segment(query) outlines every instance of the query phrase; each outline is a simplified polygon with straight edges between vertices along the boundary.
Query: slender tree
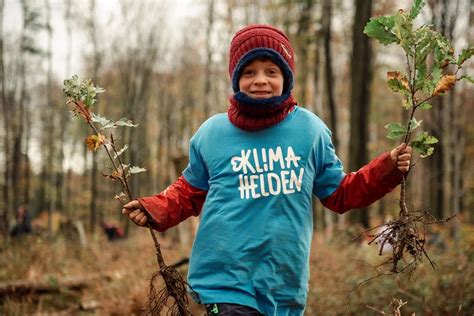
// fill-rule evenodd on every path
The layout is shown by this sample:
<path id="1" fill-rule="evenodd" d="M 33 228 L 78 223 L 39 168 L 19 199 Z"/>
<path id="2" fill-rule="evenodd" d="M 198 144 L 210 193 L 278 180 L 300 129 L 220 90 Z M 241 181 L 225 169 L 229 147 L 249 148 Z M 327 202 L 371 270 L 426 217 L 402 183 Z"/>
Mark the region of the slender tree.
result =
<path id="1" fill-rule="evenodd" d="M 331 30 L 332 14 L 332 0 L 323 0 L 322 29 L 322 35 L 324 39 L 324 57 L 325 63 L 324 67 L 325 81 L 324 79 L 325 87 L 326 102 L 329 110 L 330 124 L 334 146 L 337 152 L 339 146 L 337 122 L 337 110 L 334 93 L 334 85 L 335 79 L 333 73 L 332 61 L 331 38 L 332 28 Z"/>
<path id="2" fill-rule="evenodd" d="M 4 45 L 3 23 L 4 9 L 4 0 L 0 0 L 0 80 L 2 113 L 4 133 L 3 142 L 3 155 L 4 159 L 2 189 L 2 196 L 3 202 L 0 209 L 1 213 L 0 223 L 1 227 L 0 230 L 4 236 L 8 236 L 9 218 L 9 182 L 8 184 L 9 174 L 9 141 L 8 143 L 9 136 L 8 121 L 9 123 L 8 114 L 8 110 L 6 93 L 5 74 Z"/>
<path id="3" fill-rule="evenodd" d="M 55 144 L 54 140 L 54 116 L 45 113 L 57 113 L 54 111 L 53 90 L 53 72 L 52 47 L 53 35 L 50 0 L 45 0 L 46 27 L 47 35 L 47 48 L 46 53 L 47 61 L 46 84 L 46 107 L 47 111 L 43 111 L 43 121 L 45 134 L 43 136 L 44 147 L 47 148 L 47 152 L 45 156 L 43 156 L 43 169 L 42 173 L 44 176 L 42 185 L 46 187 L 45 194 L 47 203 L 48 217 L 48 233 L 50 237 L 52 234 L 52 214 L 56 206 L 55 201 L 54 171 Z"/>
<path id="4" fill-rule="evenodd" d="M 367 148 L 368 138 L 368 120 L 370 112 L 370 84 L 372 77 L 372 54 L 369 39 L 363 32 L 365 26 L 370 19 L 372 8 L 372 0 L 354 0 L 355 14 L 352 32 L 352 38 L 351 77 L 351 93 L 350 100 L 351 104 L 350 151 L 349 149 L 350 157 L 349 166 L 350 170 L 356 170 L 366 164 L 368 160 Z M 366 227 L 369 227 L 369 219 L 367 209 L 363 209 L 351 214 L 354 219 Z"/>
<path id="5" fill-rule="evenodd" d="M 299 69 L 302 71 L 298 71 L 296 81 L 299 88 L 299 95 L 298 100 L 304 105 L 306 105 L 308 100 L 306 90 L 307 85 L 309 78 L 309 72 L 306 70 L 309 69 L 309 49 L 313 38 L 311 33 L 312 29 L 313 9 L 315 4 L 315 0 L 305 0 L 300 6 L 299 10 L 298 29 L 296 37 L 297 37 L 297 42 Z"/>
<path id="6" fill-rule="evenodd" d="M 58 176 L 57 186 L 56 190 L 58 195 L 57 197 L 59 210 L 65 210 L 68 218 L 71 216 L 71 197 L 68 191 L 70 187 L 67 177 L 70 173 L 60 168 L 60 172 Z M 71 18 L 72 0 L 65 0 L 64 15 L 64 19 L 66 26 L 66 34 L 67 38 L 66 43 L 66 60 L 65 71 L 68 76 L 71 71 L 72 45 L 72 33 Z M 68 112 L 66 108 L 62 107 L 59 111 L 61 118 L 59 131 L 59 148 L 58 165 L 62 166 L 63 164 L 65 153 L 64 154 L 66 137 L 69 127 L 67 123 L 68 119 Z"/>
<path id="7" fill-rule="evenodd" d="M 91 0 L 89 6 L 88 34 L 91 42 L 93 51 L 92 56 L 92 64 L 90 73 L 94 81 L 99 82 L 100 71 L 102 63 L 102 56 L 101 49 L 99 46 L 97 22 L 96 21 L 96 0 Z M 97 222 L 99 217 L 103 217 L 98 214 L 97 202 L 99 194 L 98 179 L 98 158 L 96 152 L 92 152 L 92 165 L 90 177 L 91 182 L 91 195 L 89 207 L 90 211 L 89 226 L 90 232 L 94 235 Z M 99 102 L 97 111 L 101 112 L 100 104 Z"/>
<path id="8" fill-rule="evenodd" d="M 206 118 L 210 113 L 212 86 L 211 84 L 212 80 L 212 75 L 211 71 L 213 66 L 212 61 L 213 49 L 211 41 L 212 37 L 214 22 L 214 0 L 208 0 L 207 20 L 206 43 L 206 60 L 205 69 L 204 88 L 203 113 Z"/>

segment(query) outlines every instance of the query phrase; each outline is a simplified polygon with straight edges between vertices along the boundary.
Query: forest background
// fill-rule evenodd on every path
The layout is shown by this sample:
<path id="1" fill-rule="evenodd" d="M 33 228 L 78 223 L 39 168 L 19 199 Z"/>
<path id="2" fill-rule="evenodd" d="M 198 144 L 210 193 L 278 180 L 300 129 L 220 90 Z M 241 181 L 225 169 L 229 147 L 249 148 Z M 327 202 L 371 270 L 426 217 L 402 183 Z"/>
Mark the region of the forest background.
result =
<path id="1" fill-rule="evenodd" d="M 385 138 L 385 125 L 392 121 L 406 121 L 407 114 L 399 97 L 390 91 L 386 83 L 386 71 L 406 68 L 405 57 L 400 49 L 380 45 L 363 34 L 363 28 L 371 16 L 390 14 L 400 8 L 409 9 L 411 1 L 378 0 L 311 0 L 289 1 L 282 0 L 234 1 L 210 0 L 191 1 L 47 0 L 0 0 L 0 77 L 1 81 L 0 156 L 0 232 L 0 311 L 15 314 L 83 309 L 103 314 L 135 311 L 146 296 L 146 280 L 153 270 L 153 249 L 146 231 L 136 227 L 120 214 L 120 206 L 113 196 L 120 191 L 116 185 L 101 176 L 109 159 L 100 152 L 88 152 L 84 142 L 90 131 L 78 120 L 73 120 L 62 92 L 63 80 L 77 74 L 82 78 L 89 78 L 105 89 L 93 111 L 111 118 L 127 117 L 140 125 L 115 136 L 130 147 L 124 154 L 127 160 L 148 170 L 132 179 L 133 197 L 157 194 L 175 180 L 187 164 L 189 139 L 204 120 L 213 114 L 226 111 L 231 90 L 228 75 L 228 46 L 235 31 L 248 23 L 268 23 L 280 27 L 289 35 L 296 52 L 296 86 L 294 94 L 300 105 L 319 115 L 331 129 L 336 150 L 348 171 L 354 171 L 379 154 L 398 144 Z M 389 310 L 393 298 L 408 302 L 401 310 L 425 313 L 474 311 L 474 289 L 466 280 L 473 275 L 474 167 L 474 127 L 470 119 L 474 114 L 474 89 L 460 80 L 450 95 L 437 97 L 431 103 L 434 107 L 421 115 L 426 129 L 440 140 L 433 155 L 413 167 L 408 185 L 408 199 L 415 207 L 426 209 L 439 219 L 459 214 L 458 218 L 444 225 L 433 226 L 428 243 L 439 268 L 436 272 L 422 266 L 416 280 L 401 276 L 379 279 L 350 292 L 359 283 L 375 273 L 367 263 L 377 259 L 377 250 L 350 240 L 365 227 L 377 225 L 397 215 L 398 189 L 369 208 L 341 216 L 324 209 L 318 201 L 314 202 L 315 234 L 308 313 L 324 311 L 328 314 L 375 313 Z M 474 40 L 473 26 L 474 4 L 468 0 L 428 0 L 416 23 L 432 25 L 452 43 L 456 54 Z M 59 287 L 59 292 L 16 294 L 2 292 L 2 286 L 21 279 L 33 288 L 44 279 L 60 280 L 71 275 L 86 278 L 91 272 L 107 276 L 107 282 L 89 281 L 80 291 Z M 191 219 L 160 236 L 166 246 L 170 262 L 187 257 L 199 219 Z M 28 210 L 35 233 L 20 239 L 11 237 L 10 232 L 17 222 L 18 212 L 24 205 Z M 124 239 L 110 244 L 103 233 L 105 225 L 113 225 L 124 231 Z M 474 66 L 472 61 L 463 65 L 462 74 L 472 74 Z"/>

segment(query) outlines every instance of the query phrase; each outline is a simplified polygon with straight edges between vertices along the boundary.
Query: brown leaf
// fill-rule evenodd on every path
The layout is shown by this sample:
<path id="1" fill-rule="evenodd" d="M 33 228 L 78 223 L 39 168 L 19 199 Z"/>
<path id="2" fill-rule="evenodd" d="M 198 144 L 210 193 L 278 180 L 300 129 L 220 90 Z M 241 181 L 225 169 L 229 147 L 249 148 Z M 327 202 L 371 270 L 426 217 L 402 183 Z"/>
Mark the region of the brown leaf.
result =
<path id="1" fill-rule="evenodd" d="M 95 151 L 100 145 L 104 144 L 106 139 L 104 135 L 100 134 L 98 135 L 91 135 L 86 138 L 85 142 L 88 149 L 88 150 L 93 151 Z"/>
<path id="2" fill-rule="evenodd" d="M 408 80 L 406 76 L 401 74 L 399 71 L 390 71 L 388 72 L 387 73 L 387 80 L 396 80 L 402 84 L 406 89 L 408 91 L 410 91 L 410 85 Z"/>
<path id="3" fill-rule="evenodd" d="M 442 94 L 450 90 L 454 87 L 456 80 L 456 76 L 454 75 L 444 75 L 440 80 L 437 85 L 433 93 L 433 96 L 438 96 L 436 95 Z"/>
<path id="4" fill-rule="evenodd" d="M 103 176 L 112 180 L 120 180 L 122 178 L 121 174 L 120 174 L 116 171 L 115 171 L 110 174 L 106 174 L 108 173 L 102 172 L 102 174 Z"/>

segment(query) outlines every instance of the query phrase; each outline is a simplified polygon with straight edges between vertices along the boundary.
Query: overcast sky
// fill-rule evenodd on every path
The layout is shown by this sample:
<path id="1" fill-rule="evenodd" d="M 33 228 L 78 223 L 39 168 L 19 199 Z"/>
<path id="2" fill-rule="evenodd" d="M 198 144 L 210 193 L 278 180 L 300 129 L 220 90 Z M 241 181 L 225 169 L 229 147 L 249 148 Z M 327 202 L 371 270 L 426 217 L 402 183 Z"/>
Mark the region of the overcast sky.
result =
<path id="1" fill-rule="evenodd" d="M 51 16 L 53 32 L 53 64 L 55 75 L 59 78 L 64 78 L 69 76 L 73 73 L 81 73 L 82 58 L 87 42 L 84 32 L 80 30 L 77 21 L 73 26 L 72 42 L 73 48 L 71 68 L 71 74 L 66 74 L 66 66 L 67 38 L 65 20 L 64 22 L 65 0 L 49 0 L 51 8 Z M 185 21 L 200 14 L 201 6 L 198 4 L 202 1 L 182 0 L 143 0 L 150 3 L 157 2 L 161 2 L 167 11 L 165 22 L 167 28 L 174 30 L 173 35 L 174 40 L 183 33 L 179 29 Z M 21 13 L 20 0 L 5 0 L 4 15 L 4 33 L 7 34 L 20 31 L 22 26 L 22 18 Z M 115 15 L 119 14 L 119 8 L 120 0 L 96 0 L 96 15 L 98 24 L 103 26 L 113 23 L 113 19 Z M 89 1 L 81 1 L 73 0 L 73 12 L 88 12 L 89 8 Z M 46 32 L 41 32 L 37 40 L 39 46 L 46 49 L 47 41 Z M 30 2 L 33 6 L 44 10 L 46 0 L 33 0 Z M 133 4 L 133 0 L 126 0 Z"/>
<path id="2" fill-rule="evenodd" d="M 90 1 L 78 0 L 72 0 L 73 12 L 76 12 L 76 18 L 72 26 L 72 54 L 69 74 L 67 71 L 67 37 L 65 19 L 65 0 L 49 0 L 51 8 L 51 21 L 53 33 L 52 37 L 53 65 L 54 76 L 58 81 L 76 74 L 84 76 L 83 61 L 84 55 L 91 51 L 86 34 L 77 21 L 80 14 L 88 14 Z M 182 0 L 143 0 L 151 5 L 155 3 L 162 4 L 166 11 L 165 27 L 170 29 L 169 36 L 172 40 L 171 44 L 180 42 L 180 37 L 183 33 L 180 29 L 188 20 L 202 13 L 202 1 Z M 4 0 L 4 21 L 3 30 L 7 45 L 18 45 L 19 33 L 22 28 L 22 14 L 20 0 Z M 103 35 L 109 37 L 107 33 L 113 31 L 113 20 L 120 12 L 120 0 L 96 0 L 96 15 L 98 27 L 103 26 Z M 77 172 L 81 172 L 84 167 L 84 161 L 81 152 L 72 148 L 66 148 L 66 156 L 70 158 L 65 160 L 63 167 L 67 169 L 71 168 Z M 41 166 L 41 157 L 35 154 L 39 149 L 40 143 L 33 140 L 29 148 L 32 166 Z M 41 31 L 35 41 L 37 46 L 46 51 L 47 47 L 47 32 Z M 44 11 L 47 0 L 31 0 L 29 4 Z M 43 57 L 43 65 L 35 73 L 36 77 L 43 78 L 47 67 L 46 59 Z M 125 0 L 131 3 L 136 3 L 132 0 Z"/>

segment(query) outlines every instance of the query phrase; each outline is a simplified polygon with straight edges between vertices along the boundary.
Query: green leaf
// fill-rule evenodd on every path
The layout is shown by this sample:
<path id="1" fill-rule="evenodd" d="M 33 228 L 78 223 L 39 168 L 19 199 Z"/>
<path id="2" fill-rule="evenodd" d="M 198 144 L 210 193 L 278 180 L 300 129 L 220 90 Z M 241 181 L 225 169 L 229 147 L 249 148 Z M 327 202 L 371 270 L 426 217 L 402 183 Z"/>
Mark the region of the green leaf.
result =
<path id="1" fill-rule="evenodd" d="M 398 39 L 398 41 L 407 53 L 411 56 L 413 55 L 412 48 L 414 42 L 413 27 L 412 20 L 405 14 L 403 10 L 399 10 L 394 17 L 395 27 L 391 30 Z"/>
<path id="2" fill-rule="evenodd" d="M 421 125 L 422 121 L 423 120 L 417 121 L 416 118 L 413 118 L 410 122 L 410 131 L 412 131 L 419 127 Z"/>
<path id="3" fill-rule="evenodd" d="M 114 159 L 115 159 L 122 154 L 128 149 L 128 145 L 126 143 L 123 148 L 119 150 L 115 155 L 114 153 Z"/>
<path id="4" fill-rule="evenodd" d="M 98 123 L 102 126 L 106 126 L 111 123 L 111 120 L 108 119 L 97 114 L 92 113 L 92 122 L 97 123 Z"/>
<path id="5" fill-rule="evenodd" d="M 407 134 L 407 130 L 406 127 L 397 122 L 393 122 L 386 125 L 385 126 L 386 130 L 387 128 L 388 130 L 387 138 L 392 139 L 392 140 L 400 138 L 406 135 Z"/>
<path id="6" fill-rule="evenodd" d="M 430 136 L 427 132 L 422 132 L 417 135 L 417 136 L 410 144 L 414 149 L 420 153 L 420 157 L 423 158 L 430 156 L 434 151 L 434 147 L 430 146 L 433 144 L 437 143 L 438 141 L 434 136 Z"/>
<path id="7" fill-rule="evenodd" d="M 421 63 L 417 66 L 417 70 L 415 84 L 415 91 L 417 91 L 421 89 L 423 90 L 423 88 L 426 84 L 427 78 L 427 66 L 426 61 L 422 63 Z"/>
<path id="8" fill-rule="evenodd" d="M 451 46 L 449 42 L 441 33 L 435 32 L 435 37 L 437 46 L 444 52 L 447 54 L 448 54 L 451 48 Z"/>
<path id="9" fill-rule="evenodd" d="M 421 10 L 425 4 L 423 0 L 415 0 L 413 3 L 412 7 L 410 11 L 410 15 L 409 15 L 412 20 L 416 18 L 419 14 Z"/>
<path id="10" fill-rule="evenodd" d="M 419 105 L 419 107 L 420 109 L 427 110 L 433 107 L 432 106 L 432 105 L 426 102 L 425 102 Z"/>
<path id="11" fill-rule="evenodd" d="M 459 80 L 464 80 L 466 81 L 474 84 L 474 77 L 472 77 L 468 75 L 464 75 L 460 77 Z"/>
<path id="12" fill-rule="evenodd" d="M 395 21 L 393 16 L 382 16 L 378 18 L 379 23 L 381 24 L 388 29 L 392 29 L 395 25 Z"/>
<path id="13" fill-rule="evenodd" d="M 132 121 L 125 118 L 121 118 L 120 120 L 115 122 L 99 115 L 92 113 L 92 122 L 98 123 L 102 126 L 100 130 L 102 130 L 111 128 L 115 128 L 119 126 L 130 127 L 136 127 L 139 125 L 137 124 L 133 124 L 133 122 Z"/>
<path id="14" fill-rule="evenodd" d="M 368 36 L 377 39 L 380 43 L 384 45 L 388 45 L 394 43 L 398 43 L 397 37 L 393 34 L 392 30 L 394 23 L 393 16 L 383 16 L 381 17 L 372 17 L 366 25 L 364 29 L 364 33 Z"/>
<path id="15" fill-rule="evenodd" d="M 85 108 L 90 108 L 97 100 L 97 95 L 104 92 L 105 90 L 99 87 L 94 85 L 91 79 L 80 81 L 77 75 L 73 75 L 70 79 L 66 79 L 64 82 L 64 86 L 63 90 L 69 100 L 76 102 L 81 101 L 87 107 Z"/>
<path id="16" fill-rule="evenodd" d="M 470 46 L 470 47 L 463 49 L 460 55 L 459 55 L 457 63 L 459 66 L 463 64 L 463 63 L 474 55 L 474 46 Z"/>
<path id="17" fill-rule="evenodd" d="M 435 46 L 436 46 L 436 42 L 433 38 L 433 31 L 427 26 L 422 26 L 415 31 L 413 35 L 415 39 L 416 47 L 416 66 L 426 63 L 426 59 L 430 52 L 432 52 Z"/>
<path id="18" fill-rule="evenodd" d="M 441 78 L 442 78 L 442 70 L 439 66 L 435 64 L 431 74 L 431 78 L 424 81 L 423 85 L 422 90 L 427 96 L 431 96 Z"/>
<path id="19" fill-rule="evenodd" d="M 136 166 L 131 166 L 129 170 L 130 174 L 134 174 L 144 172 L 148 171 L 144 168 L 143 168 Z"/>
<path id="20" fill-rule="evenodd" d="M 435 40 L 436 45 L 434 49 L 435 55 L 435 64 L 436 64 L 441 68 L 442 68 L 446 61 L 453 64 L 457 64 L 458 61 L 454 58 L 453 54 L 453 50 L 451 45 L 449 42 L 441 33 L 433 31 L 433 36 Z"/>
<path id="21" fill-rule="evenodd" d="M 120 120 L 115 122 L 114 124 L 117 126 L 132 127 L 136 127 L 139 125 L 137 124 L 133 124 L 133 122 L 132 121 L 125 118 L 121 118 Z"/>

